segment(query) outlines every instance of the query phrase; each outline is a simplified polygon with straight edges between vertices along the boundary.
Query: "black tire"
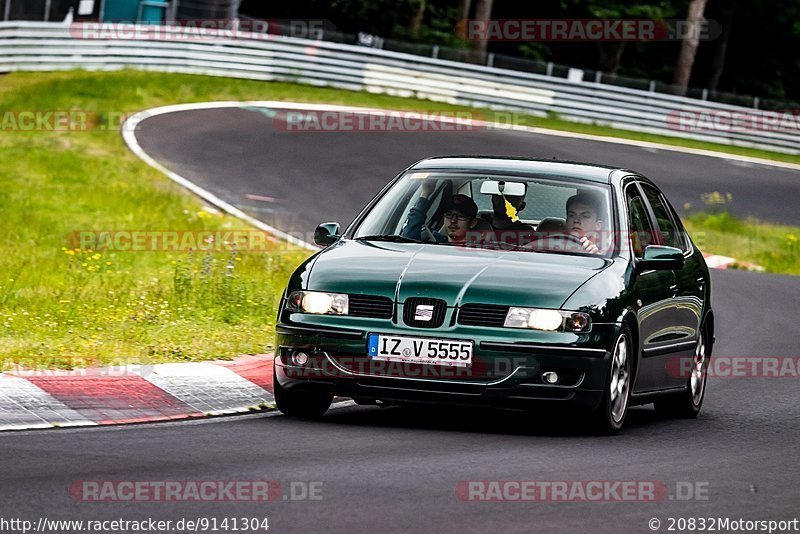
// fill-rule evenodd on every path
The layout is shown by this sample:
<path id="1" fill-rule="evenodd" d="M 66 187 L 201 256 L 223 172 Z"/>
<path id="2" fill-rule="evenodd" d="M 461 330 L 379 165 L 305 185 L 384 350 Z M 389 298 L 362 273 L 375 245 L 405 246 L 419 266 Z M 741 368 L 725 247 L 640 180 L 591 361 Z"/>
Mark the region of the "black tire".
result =
<path id="1" fill-rule="evenodd" d="M 677 394 L 672 394 L 654 402 L 655 411 L 661 416 L 667 418 L 673 418 L 692 419 L 697 417 L 700 412 L 704 398 L 707 379 L 707 370 L 711 355 L 711 345 L 706 325 L 703 325 L 695 352 L 693 374 L 699 371 L 699 376 L 690 376 L 684 390 Z M 693 386 L 693 377 L 697 380 L 699 391 L 695 390 Z M 697 363 L 702 351 L 702 361 Z"/>
<path id="2" fill-rule="evenodd" d="M 630 404 L 631 382 L 633 378 L 631 371 L 632 367 L 631 360 L 638 355 L 632 344 L 633 339 L 629 327 L 624 324 L 611 349 L 611 359 L 605 384 L 603 397 L 600 404 L 589 416 L 592 430 L 601 435 L 616 435 L 624 426 Z M 624 362 L 620 367 L 618 363 L 619 358 L 618 347 L 624 347 Z M 615 385 L 617 393 L 612 396 L 612 384 Z M 620 390 L 620 380 L 624 380 Z"/>
<path id="3" fill-rule="evenodd" d="M 276 376 L 276 372 L 274 369 L 273 374 L 273 383 L 274 395 L 277 407 L 283 414 L 293 417 L 312 419 L 319 418 L 324 415 L 331 405 L 333 398 L 333 394 L 321 392 L 302 390 L 298 390 L 294 391 L 283 388 L 279 383 Z"/>

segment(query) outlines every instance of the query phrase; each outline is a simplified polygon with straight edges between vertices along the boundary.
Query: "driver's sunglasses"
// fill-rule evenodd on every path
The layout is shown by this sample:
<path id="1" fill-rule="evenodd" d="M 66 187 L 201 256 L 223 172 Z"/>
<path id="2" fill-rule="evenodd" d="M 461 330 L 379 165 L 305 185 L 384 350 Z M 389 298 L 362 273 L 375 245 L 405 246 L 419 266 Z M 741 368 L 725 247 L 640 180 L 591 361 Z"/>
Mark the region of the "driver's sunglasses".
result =
<path id="1" fill-rule="evenodd" d="M 445 219 L 456 220 L 461 222 L 465 221 L 469 219 L 469 217 L 462 214 L 456 211 L 448 211 L 443 214 Z"/>

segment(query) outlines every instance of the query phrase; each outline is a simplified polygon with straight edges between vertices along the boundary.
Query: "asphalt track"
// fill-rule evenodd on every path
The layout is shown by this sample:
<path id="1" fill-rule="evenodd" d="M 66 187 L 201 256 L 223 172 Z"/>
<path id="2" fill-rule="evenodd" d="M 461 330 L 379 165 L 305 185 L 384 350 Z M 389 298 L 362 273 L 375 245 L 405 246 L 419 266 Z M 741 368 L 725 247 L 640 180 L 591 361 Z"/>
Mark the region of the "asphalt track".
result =
<path id="1" fill-rule="evenodd" d="M 755 216 L 763 220 L 800 226 L 800 172 L 795 170 L 649 148 L 504 130 L 420 132 L 351 132 L 287 131 L 268 114 L 245 109 L 229 108 L 170 113 L 150 118 L 141 123 L 137 138 L 144 151 L 174 171 L 260 219 L 283 230 L 305 234 L 312 231 L 319 221 L 337 221 L 346 225 L 375 193 L 402 169 L 423 157 L 458 154 L 484 154 L 564 159 L 599 163 L 638 170 L 659 184 L 679 210 L 687 203 L 704 208 L 701 196 L 713 192 L 733 195 L 728 209 L 738 216 Z M 269 201 L 251 199 L 253 195 L 273 199 Z"/>
<path id="2" fill-rule="evenodd" d="M 25 432 L 0 435 L 0 518 L 105 519 L 269 517 L 271 532 L 651 532 L 647 522 L 656 517 L 666 532 L 670 517 L 725 517 L 755 520 L 784 520 L 798 517 L 800 466 L 800 377 L 779 378 L 710 378 L 702 415 L 694 421 L 660 420 L 649 406 L 633 408 L 627 429 L 617 437 L 587 436 L 569 420 L 480 411 L 358 407 L 335 408 L 322 422 L 298 421 L 278 415 L 259 415 L 198 422 L 106 428 Z M 711 182 L 728 183 L 739 207 L 757 214 L 770 203 L 762 187 L 729 179 L 731 175 L 750 176 L 743 167 L 720 160 L 559 138 L 551 139 L 485 132 L 473 138 L 437 133 L 426 137 L 408 133 L 361 135 L 359 143 L 346 135 L 272 133 L 260 114 L 244 111 L 182 113 L 146 120 L 138 137 L 147 152 L 170 168 L 242 207 L 252 204 L 245 194 L 274 197 L 270 211 L 255 212 L 269 222 L 292 222 L 302 232 L 321 219 L 347 220 L 399 168 L 429 154 L 454 152 L 513 153 L 509 138 L 538 156 L 558 147 L 557 156 L 609 162 L 648 171 L 644 164 L 672 172 L 674 180 L 650 173 L 677 200 L 710 189 L 689 179 L 702 169 Z M 795 356 L 800 278 L 717 270 L 712 275 L 718 328 L 715 356 Z M 191 503 L 75 502 L 68 488 L 78 480 L 278 480 L 285 489 L 292 482 L 321 482 L 321 500 Z M 456 491 L 459 482 L 472 480 L 601 481 L 655 481 L 666 486 L 669 494 L 656 502 L 478 502 L 461 500 Z M 792 176 L 783 171 L 759 167 L 754 173 L 790 188 Z M 708 492 L 685 501 L 687 486 Z M 752 198 L 738 192 L 754 191 Z"/>

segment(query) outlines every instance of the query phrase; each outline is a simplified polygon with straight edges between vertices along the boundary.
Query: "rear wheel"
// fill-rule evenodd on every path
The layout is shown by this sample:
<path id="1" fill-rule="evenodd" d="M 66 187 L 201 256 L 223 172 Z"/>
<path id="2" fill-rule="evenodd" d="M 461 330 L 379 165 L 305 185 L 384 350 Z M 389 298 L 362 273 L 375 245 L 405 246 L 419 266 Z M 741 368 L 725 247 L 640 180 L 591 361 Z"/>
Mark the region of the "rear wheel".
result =
<path id="1" fill-rule="evenodd" d="M 695 418 L 699 413 L 703 402 L 707 377 L 707 371 L 710 355 L 708 343 L 708 336 L 705 326 L 700 330 L 697 344 L 693 358 L 691 373 L 685 389 L 681 393 L 668 396 L 654 402 L 656 412 L 665 417 L 686 418 Z"/>
<path id="2" fill-rule="evenodd" d="M 627 415 L 630 397 L 631 371 L 631 360 L 634 356 L 632 348 L 630 329 L 624 325 L 615 342 L 612 351 L 610 368 L 603 397 L 599 407 L 591 414 L 592 424 L 594 428 L 598 433 L 610 435 L 616 434 L 622 429 Z"/>
<path id="3" fill-rule="evenodd" d="M 307 418 L 320 418 L 329 408 L 333 399 L 333 394 L 315 391 L 299 390 L 294 391 L 283 388 L 278 382 L 275 369 L 273 372 L 273 381 L 274 395 L 277 407 L 281 412 L 288 416 Z"/>

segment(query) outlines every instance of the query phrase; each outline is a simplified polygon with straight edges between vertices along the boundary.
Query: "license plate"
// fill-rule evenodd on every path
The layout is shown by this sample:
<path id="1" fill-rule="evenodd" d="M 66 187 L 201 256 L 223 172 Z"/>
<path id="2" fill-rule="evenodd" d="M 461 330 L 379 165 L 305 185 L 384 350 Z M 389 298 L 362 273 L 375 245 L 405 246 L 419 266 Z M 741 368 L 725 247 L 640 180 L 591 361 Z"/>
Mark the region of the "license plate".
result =
<path id="1" fill-rule="evenodd" d="M 472 365 L 473 342 L 467 341 L 385 335 L 371 333 L 368 338 L 368 356 L 375 360 L 391 361 L 439 365 L 453 367 L 467 367 Z"/>

